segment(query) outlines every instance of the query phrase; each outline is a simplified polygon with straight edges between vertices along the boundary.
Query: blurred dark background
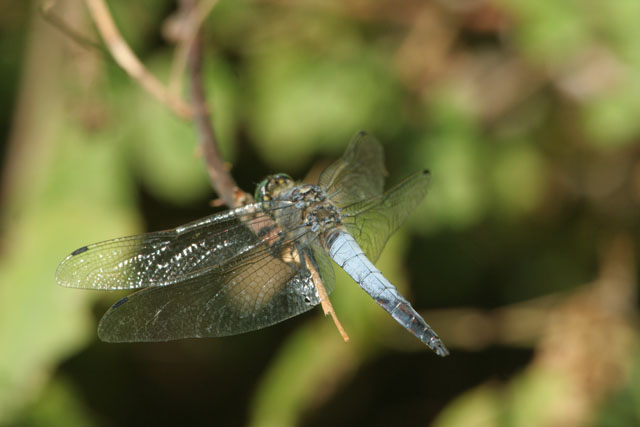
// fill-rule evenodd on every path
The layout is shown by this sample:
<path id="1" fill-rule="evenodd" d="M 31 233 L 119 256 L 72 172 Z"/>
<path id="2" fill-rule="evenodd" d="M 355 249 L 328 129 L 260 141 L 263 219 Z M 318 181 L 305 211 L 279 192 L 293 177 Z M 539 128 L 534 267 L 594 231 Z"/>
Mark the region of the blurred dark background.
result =
<path id="1" fill-rule="evenodd" d="M 592 2 L 543 0 L 367 1 L 220 0 L 203 25 L 204 80 L 222 153 L 240 187 L 249 193 L 267 173 L 285 172 L 299 179 L 339 157 L 356 131 L 366 129 L 384 143 L 390 184 L 419 169 L 430 168 L 433 180 L 426 200 L 388 244 L 377 266 L 404 292 L 451 349 L 451 356 L 442 360 L 407 333 L 341 272 L 331 300 L 352 341 L 346 345 L 320 308 L 268 329 L 234 337 L 153 344 L 105 344 L 97 340 L 96 324 L 106 309 L 122 295 L 60 288 L 55 281 L 55 267 L 70 251 L 90 242 L 173 227 L 216 211 L 208 203 L 215 198 L 207 177 L 193 126 L 153 99 L 122 71 L 104 48 L 82 0 L 35 1 L 0 1 L 0 161 L 0 426 L 210 425 L 229 426 L 359 425 L 374 426 L 640 426 L 640 358 L 638 353 L 637 292 L 640 168 L 640 1 Z M 143 63 L 163 82 L 170 82 L 174 49 L 166 30 L 179 5 L 169 0 L 107 1 L 119 30 Z"/>

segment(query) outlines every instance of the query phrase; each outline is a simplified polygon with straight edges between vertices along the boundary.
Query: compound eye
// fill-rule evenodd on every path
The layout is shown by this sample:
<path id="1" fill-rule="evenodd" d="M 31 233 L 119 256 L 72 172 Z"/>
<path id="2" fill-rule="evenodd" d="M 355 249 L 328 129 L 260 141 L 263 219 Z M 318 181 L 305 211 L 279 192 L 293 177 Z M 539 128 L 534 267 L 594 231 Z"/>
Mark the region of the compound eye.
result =
<path id="1" fill-rule="evenodd" d="M 288 174 L 282 173 L 277 174 L 272 176 L 272 181 L 274 188 L 285 187 L 289 185 L 293 180 Z"/>
<path id="2" fill-rule="evenodd" d="M 262 202 L 266 200 L 268 200 L 267 187 L 267 186 L 269 182 L 269 178 L 266 178 L 257 185 L 254 195 L 254 198 L 256 202 Z"/>
<path id="3" fill-rule="evenodd" d="M 272 200 L 278 192 L 291 186 L 293 179 L 289 175 L 282 173 L 269 176 L 257 186 L 254 196 L 255 202 L 262 202 Z"/>
<path id="4" fill-rule="evenodd" d="M 272 199 L 281 191 L 289 187 L 293 183 L 293 179 L 289 175 L 282 173 L 278 174 L 272 175 L 268 178 L 265 189 L 265 193 L 268 198 L 267 200 Z"/>

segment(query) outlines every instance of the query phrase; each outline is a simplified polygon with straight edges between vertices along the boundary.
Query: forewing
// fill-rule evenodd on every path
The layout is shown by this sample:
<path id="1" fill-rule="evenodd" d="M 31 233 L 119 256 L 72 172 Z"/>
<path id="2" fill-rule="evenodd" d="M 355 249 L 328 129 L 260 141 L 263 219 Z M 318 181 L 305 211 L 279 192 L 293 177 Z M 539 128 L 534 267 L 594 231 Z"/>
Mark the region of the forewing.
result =
<path id="1" fill-rule="evenodd" d="M 134 289 L 155 286 L 162 286 L 179 281 L 193 272 L 222 264 L 235 255 L 260 243 L 257 231 L 272 224 L 271 218 L 261 210 L 261 204 L 247 206 L 204 218 L 171 230 L 120 238 L 102 242 L 83 247 L 70 254 L 59 266 L 56 273 L 57 281 L 63 286 L 106 290 L 123 289 Z"/>
<path id="2" fill-rule="evenodd" d="M 344 225 L 360 246 L 371 261 L 375 262 L 378 258 L 391 234 L 398 229 L 426 196 L 430 175 L 428 171 L 421 171 L 410 176 L 403 181 L 380 196 L 344 207 L 342 211 Z"/>
<path id="3" fill-rule="evenodd" d="M 360 132 L 354 138 L 341 158 L 335 162 L 322 172 L 318 184 L 339 207 L 381 195 L 383 191 L 386 172 L 384 165 L 384 158 L 382 146 L 375 138 L 365 132 Z"/>
<path id="4" fill-rule="evenodd" d="M 104 316 L 100 323 L 98 332 L 101 339 L 108 342 L 163 341 L 194 337 L 214 337 L 238 334 L 266 327 L 306 311 L 320 303 L 310 272 L 295 262 L 285 262 L 281 256 L 273 254 L 273 248 L 262 247 L 255 250 L 240 259 L 232 261 L 223 267 L 213 267 L 182 282 L 163 287 L 155 287 L 142 290 L 117 302 Z"/>

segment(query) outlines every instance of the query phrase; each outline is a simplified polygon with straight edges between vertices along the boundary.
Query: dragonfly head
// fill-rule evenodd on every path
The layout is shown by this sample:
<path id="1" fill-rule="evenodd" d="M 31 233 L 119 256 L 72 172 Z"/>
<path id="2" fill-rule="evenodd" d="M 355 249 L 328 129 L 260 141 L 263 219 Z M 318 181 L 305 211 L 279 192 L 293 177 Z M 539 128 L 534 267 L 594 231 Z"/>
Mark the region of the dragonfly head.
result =
<path id="1" fill-rule="evenodd" d="M 273 200 L 280 192 L 287 190 L 293 187 L 295 183 L 293 179 L 288 175 L 280 172 L 279 174 L 271 175 L 258 184 L 254 195 L 255 201 L 260 203 Z"/>

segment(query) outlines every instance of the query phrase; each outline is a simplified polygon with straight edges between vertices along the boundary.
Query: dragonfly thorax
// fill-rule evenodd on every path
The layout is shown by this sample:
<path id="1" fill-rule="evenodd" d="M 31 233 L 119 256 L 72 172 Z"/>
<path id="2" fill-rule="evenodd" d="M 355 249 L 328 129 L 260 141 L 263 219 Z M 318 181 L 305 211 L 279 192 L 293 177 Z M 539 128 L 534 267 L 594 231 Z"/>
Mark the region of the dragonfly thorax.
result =
<path id="1" fill-rule="evenodd" d="M 274 201 L 285 203 L 295 209 L 284 209 L 281 215 L 276 215 L 276 220 L 287 229 L 298 229 L 302 233 L 310 231 L 315 234 L 322 234 L 341 225 L 342 218 L 339 209 L 327 198 L 325 193 L 320 186 L 301 184 L 280 192 L 274 197 Z"/>

